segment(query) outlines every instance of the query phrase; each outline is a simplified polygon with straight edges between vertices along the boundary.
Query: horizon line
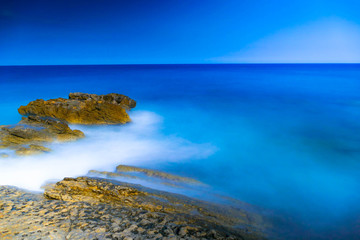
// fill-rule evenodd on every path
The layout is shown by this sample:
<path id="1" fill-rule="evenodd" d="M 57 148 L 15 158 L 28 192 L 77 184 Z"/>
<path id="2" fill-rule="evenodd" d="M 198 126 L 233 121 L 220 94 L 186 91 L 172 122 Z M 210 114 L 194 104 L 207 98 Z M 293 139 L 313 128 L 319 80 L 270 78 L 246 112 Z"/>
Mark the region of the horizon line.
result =
<path id="1" fill-rule="evenodd" d="M 99 64 L 25 64 L 5 65 L 1 65 L 0 63 L 0 67 L 26 67 L 47 66 L 125 66 L 146 65 L 359 65 L 360 63 L 325 63 L 314 63 L 308 62 L 310 63 L 121 63 Z"/>

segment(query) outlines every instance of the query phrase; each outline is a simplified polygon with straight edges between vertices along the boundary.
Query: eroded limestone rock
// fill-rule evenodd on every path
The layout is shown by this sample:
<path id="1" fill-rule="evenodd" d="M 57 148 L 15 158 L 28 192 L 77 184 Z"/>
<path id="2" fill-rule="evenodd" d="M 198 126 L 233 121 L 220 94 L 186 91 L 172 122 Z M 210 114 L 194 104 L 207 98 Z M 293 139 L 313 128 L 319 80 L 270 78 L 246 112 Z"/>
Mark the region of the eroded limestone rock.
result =
<path id="1" fill-rule="evenodd" d="M 69 99 L 78 100 L 84 101 L 85 100 L 91 99 L 96 101 L 100 101 L 112 104 L 119 105 L 120 105 L 129 110 L 136 107 L 136 101 L 132 99 L 127 96 L 121 94 L 113 93 L 102 95 L 92 94 L 82 93 L 76 92 L 78 93 L 70 93 L 69 95 Z"/>
<path id="2" fill-rule="evenodd" d="M 12 187 L 0 186 L 0 239 L 4 240 L 37 239 L 47 240 L 54 239 L 115 239 L 163 239 L 165 240 L 176 239 L 240 239 L 247 240 L 264 239 L 263 236 L 255 232 L 237 231 L 224 227 L 216 225 L 206 221 L 195 221 L 185 215 L 177 214 L 170 214 L 163 212 L 155 212 L 140 208 L 136 208 L 125 205 L 83 201 L 66 201 L 50 200 L 45 198 L 40 194 L 31 193 Z"/>
<path id="3" fill-rule="evenodd" d="M 24 115 L 21 121 L 17 124 L 5 126 L 0 126 L 0 149 L 8 148 L 13 150 L 19 155 L 28 155 L 49 152 L 51 149 L 43 145 L 53 141 L 72 141 L 84 137 L 84 133 L 78 130 L 71 130 L 67 123 L 82 124 L 123 124 L 129 122 L 130 118 L 126 111 L 136 106 L 136 102 L 127 96 L 113 93 L 105 95 L 101 95 L 82 93 L 70 93 L 69 99 L 58 98 L 46 101 L 39 99 L 31 102 L 26 106 L 21 106 L 18 110 L 20 114 Z M 5 157 L 5 155 L 0 156 Z"/>
<path id="4" fill-rule="evenodd" d="M 196 179 L 184 177 L 167 173 L 155 170 L 131 166 L 123 165 L 118 165 L 116 168 L 117 173 L 131 172 L 135 172 L 142 173 L 150 177 L 155 177 L 173 181 L 178 182 L 190 183 L 197 184 L 203 184 Z"/>
<path id="5" fill-rule="evenodd" d="M 51 149 L 43 146 L 31 144 L 27 147 L 20 147 L 16 150 L 16 154 L 19 155 L 33 155 L 37 154 L 46 153 L 51 151 Z"/>
<path id="6" fill-rule="evenodd" d="M 66 122 L 60 120 L 47 117 L 31 116 L 23 117 L 21 121 L 17 124 L 14 125 L 0 126 L 0 144 L 2 148 L 9 148 L 15 150 L 18 155 L 25 155 L 36 154 L 50 151 L 51 150 L 43 145 L 55 141 L 73 141 L 85 137 L 82 131 L 70 129 Z"/>
<path id="7" fill-rule="evenodd" d="M 156 212 L 168 214 L 172 216 L 181 216 L 188 219 L 188 223 L 195 224 L 206 223 L 214 226 L 223 227 L 234 234 L 244 235 L 248 232 L 256 235 L 264 225 L 260 215 L 252 211 L 233 207 L 214 204 L 186 197 L 182 195 L 169 193 L 148 188 L 135 184 L 131 184 L 117 181 L 93 178 L 85 177 L 80 177 L 76 178 L 67 178 L 46 189 L 44 193 L 45 197 L 49 199 L 53 199 L 76 202 L 87 202 L 91 204 L 103 203 L 115 206 L 125 206 L 137 209 L 141 209 L 152 212 Z M 233 229 L 232 226 L 242 226 L 241 229 Z M 184 235 L 185 230 L 179 232 Z"/>
<path id="8" fill-rule="evenodd" d="M 21 106 L 18 110 L 19 113 L 26 116 L 31 115 L 36 115 L 46 117 L 51 117 L 67 121 L 68 123 L 77 124 L 123 124 L 131 121 L 129 116 L 126 111 L 136 106 L 136 102 L 129 97 L 119 94 L 111 93 L 113 94 L 102 95 L 79 93 L 70 93 L 69 99 L 60 98 L 47 100 L 47 101 L 40 99 L 31 102 L 26 106 Z"/>

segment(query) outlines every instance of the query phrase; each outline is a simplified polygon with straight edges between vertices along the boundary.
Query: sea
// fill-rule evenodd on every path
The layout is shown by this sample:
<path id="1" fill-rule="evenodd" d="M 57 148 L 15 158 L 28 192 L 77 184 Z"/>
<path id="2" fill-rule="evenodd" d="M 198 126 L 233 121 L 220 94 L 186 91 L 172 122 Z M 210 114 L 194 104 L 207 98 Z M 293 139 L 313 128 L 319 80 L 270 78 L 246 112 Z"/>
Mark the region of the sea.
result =
<path id="1" fill-rule="evenodd" d="M 19 157 L 7 150 L 0 149 L 0 153 L 10 154 L 9 158 L 0 158 L 0 185 L 11 185 L 38 192 L 46 182 L 60 180 L 65 177 L 73 177 L 85 175 L 92 169 L 103 171 L 114 171 L 117 165 L 122 164 L 147 168 L 196 179 L 204 184 L 201 188 L 179 193 L 210 201 L 216 201 L 220 196 L 236 199 L 258 207 L 274 222 L 275 230 L 269 239 L 360 239 L 360 64 L 197 64 L 193 65 L 91 65 L 69 66 L 0 66 L 0 125 L 14 124 L 21 120 L 17 108 L 36 99 L 66 98 L 70 92 L 80 92 L 100 94 L 117 93 L 124 94 L 138 101 L 136 108 L 130 111 L 131 123 L 119 126 L 86 126 L 74 125 L 70 127 L 84 131 L 87 137 L 77 142 L 51 144 L 53 152 L 37 156 Z M 148 183 L 148 187 L 161 188 L 154 183 Z"/>

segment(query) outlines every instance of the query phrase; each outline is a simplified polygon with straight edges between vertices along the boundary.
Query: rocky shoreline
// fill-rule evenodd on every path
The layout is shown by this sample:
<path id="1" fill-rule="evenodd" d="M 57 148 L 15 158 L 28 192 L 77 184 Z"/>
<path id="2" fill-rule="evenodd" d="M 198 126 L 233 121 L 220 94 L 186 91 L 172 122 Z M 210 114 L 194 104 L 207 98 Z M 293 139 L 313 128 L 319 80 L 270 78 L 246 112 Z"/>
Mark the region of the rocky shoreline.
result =
<path id="1" fill-rule="evenodd" d="M 0 239 L 141 239 L 264 239 L 265 225 L 260 215 L 254 212 L 248 211 L 231 206 L 219 205 L 197 200 L 180 195 L 160 191 L 133 184 L 111 180 L 87 177 L 67 178 L 55 184 L 46 186 L 43 194 L 28 192 L 14 187 L 0 186 Z"/>
<path id="2" fill-rule="evenodd" d="M 136 184 L 120 181 L 119 178 L 138 179 L 142 176 L 145 180 L 150 178 L 165 179 L 164 183 L 174 186 L 185 184 L 203 184 L 196 180 L 144 168 L 120 165 L 112 172 L 90 171 L 88 176 L 73 178 L 65 178 L 58 182 L 44 186 L 44 193 L 35 193 L 10 186 L 0 186 L 0 239 L 122 239 L 126 240 L 139 239 L 266 239 L 266 233 L 270 227 L 257 210 L 246 203 L 223 205 L 207 202 L 172 193 L 157 190 Z M 52 141 L 73 141 L 86 137 L 81 131 L 70 129 L 68 123 L 85 124 L 123 124 L 130 121 L 127 111 L 136 106 L 136 102 L 129 97 L 119 94 L 100 95 L 79 93 L 71 93 L 68 99 L 37 100 L 19 108 L 19 113 L 25 116 L 18 124 L 0 127 L 0 148 L 13 150 L 17 155 L 37 154 L 49 152 Z M 5 157 L 5 153 L 0 152 L 0 156 Z"/>

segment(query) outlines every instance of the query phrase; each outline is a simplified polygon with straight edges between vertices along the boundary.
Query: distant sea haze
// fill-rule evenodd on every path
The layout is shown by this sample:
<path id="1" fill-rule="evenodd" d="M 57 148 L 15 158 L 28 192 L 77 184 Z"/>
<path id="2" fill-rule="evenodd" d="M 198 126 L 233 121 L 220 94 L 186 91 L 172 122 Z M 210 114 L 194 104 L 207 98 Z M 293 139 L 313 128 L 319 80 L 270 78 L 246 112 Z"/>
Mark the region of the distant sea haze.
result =
<path id="1" fill-rule="evenodd" d="M 279 231 L 273 235 L 285 239 L 359 239 L 360 190 L 360 64 L 261 64 L 237 65 L 113 65 L 91 66 L 34 66 L 0 67 L 0 125 L 17 123 L 21 117 L 17 112 L 18 107 L 36 99 L 66 98 L 70 92 L 82 92 L 102 94 L 115 92 L 127 95 L 136 100 L 138 105 L 130 114 L 133 122 L 124 126 L 95 127 L 73 126 L 82 129 L 88 137 L 78 142 L 56 145 L 53 153 L 25 158 L 12 156 L 6 159 L 0 159 L 0 185 L 13 185 L 32 190 L 39 190 L 41 185 L 50 180 L 83 175 L 92 169 L 113 171 L 118 164 L 126 164 L 150 168 L 194 178 L 208 185 L 207 191 L 232 197 L 260 207 L 278 216 Z"/>

